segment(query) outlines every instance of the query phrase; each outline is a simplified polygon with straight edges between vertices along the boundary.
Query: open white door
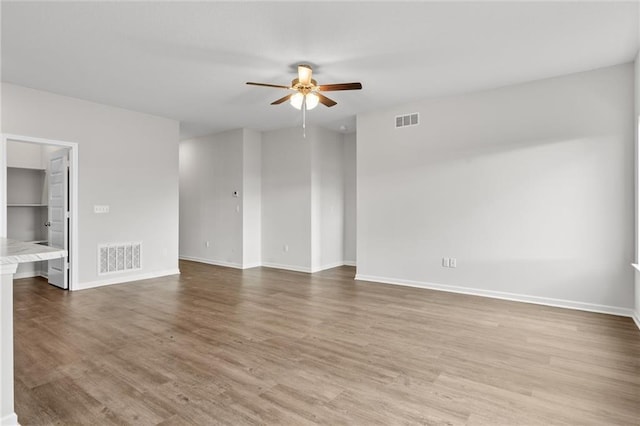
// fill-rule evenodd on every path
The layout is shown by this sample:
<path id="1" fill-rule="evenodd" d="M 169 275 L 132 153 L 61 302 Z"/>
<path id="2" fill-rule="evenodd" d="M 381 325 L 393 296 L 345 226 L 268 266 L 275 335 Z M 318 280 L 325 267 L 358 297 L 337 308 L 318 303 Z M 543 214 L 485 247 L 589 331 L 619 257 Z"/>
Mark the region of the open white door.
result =
<path id="1" fill-rule="evenodd" d="M 68 216 L 68 149 L 62 149 L 51 154 L 49 161 L 48 200 L 48 245 L 52 247 L 62 248 L 68 251 Z M 68 289 L 68 257 L 48 261 L 48 283 L 64 289 Z"/>

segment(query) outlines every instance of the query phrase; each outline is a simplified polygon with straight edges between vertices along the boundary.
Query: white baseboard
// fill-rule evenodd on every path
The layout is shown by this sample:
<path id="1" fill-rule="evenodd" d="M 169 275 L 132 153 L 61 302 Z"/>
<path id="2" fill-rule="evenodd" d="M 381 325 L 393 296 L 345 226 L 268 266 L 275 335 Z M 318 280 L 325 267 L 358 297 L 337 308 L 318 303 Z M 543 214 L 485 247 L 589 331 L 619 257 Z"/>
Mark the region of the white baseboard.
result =
<path id="1" fill-rule="evenodd" d="M 19 279 L 37 277 L 41 275 L 42 274 L 38 271 L 26 271 L 22 272 L 19 272 L 15 274 L 14 275 L 14 279 Z"/>
<path id="2" fill-rule="evenodd" d="M 332 263 L 323 265 L 317 268 L 313 268 L 299 266 L 289 265 L 280 264 L 267 262 L 263 262 L 261 266 L 266 267 L 294 271 L 298 272 L 313 273 L 346 265 L 345 264 L 345 261 L 338 261 Z"/>
<path id="3" fill-rule="evenodd" d="M 356 261 L 348 260 L 344 260 L 342 263 L 343 265 L 348 266 L 357 266 Z"/>
<path id="4" fill-rule="evenodd" d="M 325 270 L 334 268 L 339 267 L 344 265 L 344 261 L 338 261 L 323 265 L 317 268 L 313 268 L 311 269 L 311 273 L 319 272 Z"/>
<path id="5" fill-rule="evenodd" d="M 16 413 L 12 413 L 8 415 L 3 416 L 5 417 L 0 418 L 0 426 L 13 426 L 17 425 L 19 426 L 18 419 Z"/>
<path id="6" fill-rule="evenodd" d="M 14 279 L 21 279 L 26 278 L 41 277 L 46 279 L 49 277 L 48 276 L 47 272 L 39 271 L 24 271 L 26 272 L 22 272 L 14 274 Z"/>
<path id="7" fill-rule="evenodd" d="M 109 285 L 118 284 L 161 277 L 180 274 L 179 269 L 170 269 L 161 271 L 131 275 L 114 277 L 102 280 L 98 280 L 90 282 L 78 283 L 80 284 L 71 290 L 83 290 L 98 287 Z"/>
<path id="8" fill-rule="evenodd" d="M 207 264 L 217 266 L 228 267 L 236 269 L 246 269 L 263 266 L 273 268 L 289 270 L 301 272 L 311 272 L 310 269 L 304 269 L 300 267 L 288 265 L 275 264 L 269 263 L 255 263 L 249 264 L 243 267 L 241 264 L 223 261 L 201 258 L 192 256 L 188 256 L 180 255 L 179 258 L 180 260 L 184 260 Z"/>
<path id="9" fill-rule="evenodd" d="M 592 312 L 609 314 L 628 317 L 633 317 L 633 311 L 630 309 L 618 307 L 581 302 L 512 293 L 464 287 L 417 281 L 356 274 L 355 280 L 375 282 L 379 283 L 405 286 L 472 295 L 528 303 L 557 307 Z"/>
<path id="10" fill-rule="evenodd" d="M 324 265 L 318 268 L 311 268 L 302 266 L 281 264 L 277 263 L 265 262 L 259 263 L 259 262 L 243 265 L 236 263 L 215 260 L 189 256 L 180 255 L 178 259 L 208 264 L 218 266 L 229 267 L 237 269 L 246 269 L 258 267 L 264 267 L 308 273 L 313 273 L 345 265 L 355 266 L 355 262 L 347 261 L 339 261 Z"/>
<path id="11" fill-rule="evenodd" d="M 322 271 L 346 265 L 345 261 L 338 261 L 332 263 L 323 265 L 317 268 L 312 268 L 299 266 L 289 265 L 280 264 L 267 262 L 263 262 L 261 266 L 272 268 L 295 271 L 298 272 L 313 273 Z"/>
<path id="12" fill-rule="evenodd" d="M 193 261 L 195 262 L 208 264 L 218 266 L 228 267 L 238 269 L 245 269 L 241 264 L 233 262 L 223 261 L 218 260 L 201 258 L 197 257 L 180 255 L 179 258 L 181 260 Z M 247 267 L 253 267 L 252 265 Z"/>
<path id="13" fill-rule="evenodd" d="M 294 265 L 287 265 L 267 262 L 263 262 L 262 265 L 264 267 L 279 269 L 288 270 L 297 272 L 312 273 L 311 268 L 307 267 L 303 267 Z"/>
<path id="14" fill-rule="evenodd" d="M 635 323 L 638 328 L 639 330 L 640 328 L 640 312 L 636 311 L 633 311 L 631 316 Z"/>

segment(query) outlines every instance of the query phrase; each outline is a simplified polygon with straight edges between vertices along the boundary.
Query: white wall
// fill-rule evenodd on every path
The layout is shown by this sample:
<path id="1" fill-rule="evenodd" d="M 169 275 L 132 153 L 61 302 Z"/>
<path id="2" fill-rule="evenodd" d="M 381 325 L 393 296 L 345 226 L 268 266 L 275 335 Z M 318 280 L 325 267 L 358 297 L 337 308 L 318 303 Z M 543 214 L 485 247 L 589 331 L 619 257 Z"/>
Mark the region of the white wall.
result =
<path id="1" fill-rule="evenodd" d="M 242 240 L 243 217 L 242 212 L 243 172 L 243 130 L 240 129 L 180 142 L 180 257 L 242 268 L 243 259 Z M 234 191 L 238 192 L 238 197 L 233 196 Z"/>
<path id="2" fill-rule="evenodd" d="M 261 264 L 261 133 L 246 129 L 238 129 L 180 142 L 180 258 L 239 268 L 255 267 Z"/>
<path id="3" fill-rule="evenodd" d="M 311 159 L 309 172 L 311 176 L 310 184 L 311 198 L 311 204 L 310 208 L 311 216 L 311 265 L 310 272 L 321 270 L 322 260 L 322 241 L 323 237 L 322 220 L 322 201 L 321 180 L 321 147 L 317 142 L 318 132 L 316 127 L 310 127 L 306 132 L 311 151 Z"/>
<path id="4" fill-rule="evenodd" d="M 309 125 L 304 138 L 300 127 L 264 132 L 262 139 L 262 260 L 264 265 L 307 272 L 313 272 L 343 264 L 343 209 L 344 197 L 342 136 L 337 132 Z"/>
<path id="5" fill-rule="evenodd" d="M 262 261 L 262 203 L 261 199 L 262 183 L 261 179 L 262 171 L 262 157 L 261 153 L 262 139 L 261 133 L 247 129 L 243 129 L 243 190 L 242 194 L 243 206 L 243 267 L 247 268 L 261 265 Z"/>
<path id="6" fill-rule="evenodd" d="M 344 189 L 344 240 L 343 244 L 344 260 L 346 264 L 355 265 L 356 259 L 356 157 L 356 133 L 344 134 L 343 141 Z"/>
<path id="7" fill-rule="evenodd" d="M 361 278 L 439 288 L 628 314 L 633 304 L 633 273 L 629 265 L 633 259 L 634 244 L 633 209 L 633 64 L 625 65 L 444 99 L 426 100 L 358 116 L 357 138 L 358 244 L 358 274 Z M 394 129 L 394 115 L 420 112 L 420 126 Z M 441 257 L 457 257 L 457 269 L 441 267 Z"/>
<path id="8" fill-rule="evenodd" d="M 640 217 L 638 205 L 640 201 L 638 195 L 640 188 L 640 173 L 638 169 L 640 166 L 640 51 L 639 51 L 634 62 L 635 104 L 634 124 L 635 134 L 635 174 L 635 194 L 636 211 L 635 228 L 636 246 L 635 263 L 640 264 Z M 640 271 L 635 270 L 635 301 L 634 305 L 635 309 L 635 321 L 640 329 Z"/>
<path id="9" fill-rule="evenodd" d="M 7 167 L 30 168 L 37 169 L 46 168 L 43 159 L 43 145 L 30 143 L 24 143 L 13 141 L 7 141 L 6 150 L 6 157 Z"/>
<path id="10" fill-rule="evenodd" d="M 300 128 L 289 128 L 262 133 L 262 257 L 263 265 L 310 272 L 311 268 L 311 145 L 310 139 L 304 139 Z"/>
<path id="11" fill-rule="evenodd" d="M 46 204 L 48 199 L 47 173 L 22 170 L 7 170 L 7 204 L 14 203 L 41 203 Z M 48 212 L 46 208 L 29 208 L 8 208 L 6 217 L 7 223 L 7 238 L 17 239 L 22 241 L 47 240 L 45 223 L 48 219 Z M 55 146 L 11 141 L 6 144 L 6 167 L 25 169 L 41 169 L 45 170 L 49 168 L 49 157 L 51 153 L 60 148 Z M 13 278 L 20 278 L 38 276 L 47 276 L 47 262 L 20 263 Z M 10 178 L 11 174 L 15 177 L 20 176 L 17 181 Z"/>
<path id="12" fill-rule="evenodd" d="M 343 209 L 344 197 L 342 136 L 336 132 L 316 127 L 309 127 L 304 139 L 300 127 L 261 133 L 246 128 L 180 142 L 180 258 L 228 266 L 245 268 L 262 265 L 307 272 L 311 272 L 343 264 Z M 239 188 L 239 198 L 230 197 L 235 188 Z M 236 213 L 236 206 L 240 206 L 241 216 Z"/>
<path id="13" fill-rule="evenodd" d="M 343 137 L 338 133 L 322 128 L 313 128 L 311 133 L 312 155 L 312 231 L 312 271 L 321 270 L 343 265 L 344 257 L 343 247 L 344 237 L 344 194 Z"/>
<path id="14" fill-rule="evenodd" d="M 79 197 L 78 201 L 79 213 L 79 280 L 82 288 L 116 281 L 125 281 L 137 278 L 164 275 L 178 272 L 178 155 L 179 122 L 172 120 L 103 105 L 14 85 L 2 83 L 2 129 L 5 133 L 75 142 L 79 144 Z M 97 244 L 133 241 L 143 241 L 142 271 L 104 276 L 97 275 Z M 92 210 L 95 204 L 110 204 L 110 213 L 95 215 Z"/>

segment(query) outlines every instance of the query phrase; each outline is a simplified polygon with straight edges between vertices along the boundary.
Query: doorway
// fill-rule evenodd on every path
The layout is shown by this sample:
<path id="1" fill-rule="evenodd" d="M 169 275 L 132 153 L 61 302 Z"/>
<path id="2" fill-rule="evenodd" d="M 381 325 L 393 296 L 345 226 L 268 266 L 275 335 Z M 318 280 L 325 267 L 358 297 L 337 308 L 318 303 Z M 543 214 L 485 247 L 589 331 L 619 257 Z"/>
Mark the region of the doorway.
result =
<path id="1" fill-rule="evenodd" d="M 78 282 L 78 175 L 77 171 L 78 149 L 77 143 L 5 134 L 1 138 L 0 154 L 0 185 L 3 189 L 0 201 L 0 236 L 14 239 L 65 248 L 69 251 L 66 259 L 25 265 L 24 270 L 18 272 L 18 276 L 46 276 L 50 284 L 64 289 L 75 290 Z"/>

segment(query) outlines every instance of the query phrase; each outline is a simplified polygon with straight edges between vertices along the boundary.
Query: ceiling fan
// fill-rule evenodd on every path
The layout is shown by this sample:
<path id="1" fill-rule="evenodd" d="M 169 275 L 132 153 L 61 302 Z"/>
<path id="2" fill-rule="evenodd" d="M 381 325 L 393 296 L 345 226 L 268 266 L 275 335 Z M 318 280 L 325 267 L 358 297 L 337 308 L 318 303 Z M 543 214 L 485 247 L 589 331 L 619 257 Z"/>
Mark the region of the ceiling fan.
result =
<path id="1" fill-rule="evenodd" d="M 293 79 L 290 86 L 263 83 L 247 82 L 246 84 L 250 85 L 279 88 L 293 91 L 293 92 L 271 103 L 271 105 L 278 105 L 288 100 L 295 109 L 310 110 L 316 107 L 320 103 L 330 108 L 338 103 L 320 93 L 326 91 L 359 90 L 363 88 L 361 82 L 318 85 L 316 80 L 312 79 L 312 66 L 301 63 L 298 67 L 298 78 Z"/>

